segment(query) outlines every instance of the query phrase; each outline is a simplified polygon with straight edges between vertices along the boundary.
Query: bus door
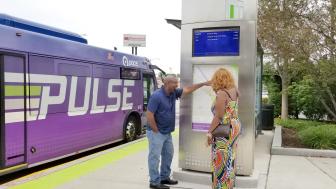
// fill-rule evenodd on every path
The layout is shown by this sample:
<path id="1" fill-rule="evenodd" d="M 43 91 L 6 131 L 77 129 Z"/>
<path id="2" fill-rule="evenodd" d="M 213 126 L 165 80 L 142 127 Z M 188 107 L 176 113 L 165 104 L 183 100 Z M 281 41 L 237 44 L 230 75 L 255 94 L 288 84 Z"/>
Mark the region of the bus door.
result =
<path id="1" fill-rule="evenodd" d="M 149 98 L 154 91 L 156 87 L 155 86 L 155 75 L 151 73 L 144 73 L 143 76 L 143 92 L 144 96 L 143 103 L 143 109 L 142 120 L 142 124 L 146 125 L 147 127 L 147 121 L 146 114 Z"/>
<path id="2" fill-rule="evenodd" d="M 0 145 L 1 155 L 1 168 L 11 167 L 12 166 L 20 166 L 19 164 L 26 162 L 25 145 L 26 147 L 26 128 L 25 124 L 26 116 L 26 101 L 27 91 L 24 90 L 26 82 L 25 79 L 25 67 L 26 55 L 4 52 L 0 51 L 0 67 L 1 72 L 0 77 L 0 97 L 1 115 L 0 119 L 1 123 L 0 134 L 1 147 Z"/>

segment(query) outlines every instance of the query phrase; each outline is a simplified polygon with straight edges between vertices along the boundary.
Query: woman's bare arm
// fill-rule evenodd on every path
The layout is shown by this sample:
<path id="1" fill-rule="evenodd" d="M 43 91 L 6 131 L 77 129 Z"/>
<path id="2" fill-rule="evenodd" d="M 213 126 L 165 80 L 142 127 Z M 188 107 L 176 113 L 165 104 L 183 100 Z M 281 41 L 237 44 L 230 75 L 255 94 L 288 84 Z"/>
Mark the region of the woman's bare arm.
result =
<path id="1" fill-rule="evenodd" d="M 237 98 L 241 97 L 240 96 L 240 92 L 237 87 L 235 87 L 236 91 Z"/>
<path id="2" fill-rule="evenodd" d="M 217 97 L 215 103 L 215 115 L 212 120 L 210 127 L 208 131 L 209 133 L 213 133 L 211 132 L 216 129 L 216 128 L 219 124 L 223 117 L 225 112 L 225 108 L 227 103 L 227 95 L 224 91 L 220 91 L 217 93 Z"/>

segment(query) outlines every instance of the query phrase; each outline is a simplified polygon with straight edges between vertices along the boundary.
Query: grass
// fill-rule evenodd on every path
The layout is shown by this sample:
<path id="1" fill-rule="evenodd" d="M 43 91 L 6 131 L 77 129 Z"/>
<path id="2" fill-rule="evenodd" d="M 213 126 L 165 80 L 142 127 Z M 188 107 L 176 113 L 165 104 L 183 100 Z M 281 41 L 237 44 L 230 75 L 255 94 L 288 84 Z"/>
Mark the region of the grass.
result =
<path id="1" fill-rule="evenodd" d="M 276 118 L 275 123 L 282 126 L 286 128 L 293 129 L 297 131 L 299 139 L 306 147 L 314 149 L 329 149 L 336 150 L 336 124 L 329 124 L 325 122 L 314 121 L 304 120 L 293 119 L 283 120 Z"/>

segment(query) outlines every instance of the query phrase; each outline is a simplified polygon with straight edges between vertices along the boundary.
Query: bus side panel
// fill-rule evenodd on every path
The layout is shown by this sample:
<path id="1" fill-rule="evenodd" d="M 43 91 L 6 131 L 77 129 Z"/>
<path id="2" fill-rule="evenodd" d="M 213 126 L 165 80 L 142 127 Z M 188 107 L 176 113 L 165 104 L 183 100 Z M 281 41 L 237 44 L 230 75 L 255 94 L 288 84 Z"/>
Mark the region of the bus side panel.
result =
<path id="1" fill-rule="evenodd" d="M 28 161 L 30 164 L 54 158 L 92 147 L 109 142 L 113 141 L 113 138 L 116 138 L 115 135 L 121 135 L 120 129 L 121 121 L 113 118 L 122 116 L 122 112 L 114 112 L 112 113 L 79 116 L 70 118 L 66 113 L 50 114 L 46 120 L 37 121 L 28 123 L 29 134 L 28 135 L 29 140 L 28 145 Z M 32 152 L 36 149 L 35 153 Z"/>
<path id="2" fill-rule="evenodd" d="M 4 167 L 5 161 L 5 136 L 4 138 L 5 129 L 4 131 L 5 125 L 5 114 L 4 93 L 4 57 L 1 53 L 0 56 L 0 169 Z"/>
<path id="3" fill-rule="evenodd" d="M 128 81 L 134 82 L 134 86 L 132 87 L 128 87 L 127 86 L 128 90 L 127 92 L 131 93 L 132 97 L 127 98 L 126 104 L 127 103 L 131 103 L 133 108 L 129 109 L 138 112 L 141 116 L 141 114 L 143 111 L 143 102 L 144 100 L 143 84 L 142 80 L 126 80 L 123 82 Z M 125 94 L 123 94 L 123 99 L 125 96 Z M 126 110 L 126 112 L 128 111 L 130 110 Z"/>
<path id="4" fill-rule="evenodd" d="M 5 99 L 5 126 L 4 130 L 5 146 L 4 145 L 5 151 L 5 167 L 12 166 L 25 162 L 25 118 L 24 114 L 25 108 L 24 101 L 25 103 L 24 82 L 24 73 L 25 59 L 23 56 L 9 55 L 3 55 L 4 64 L 5 78 L 4 77 Z"/>
<path id="5" fill-rule="evenodd" d="M 128 92 L 131 92 L 132 97 L 126 99 L 126 104 L 132 104 L 131 109 L 137 110 L 141 104 L 141 87 L 142 85 L 140 80 L 134 81 L 134 86 L 123 86 L 124 81 L 115 77 L 107 78 L 104 75 L 98 76 L 91 64 L 77 63 L 60 60 L 51 60 L 50 58 L 30 57 L 30 84 L 42 86 L 42 94 L 48 94 L 48 88 L 50 88 L 50 96 L 61 96 L 61 84 L 53 84 L 33 82 L 31 78 L 33 74 L 44 75 L 43 77 L 55 77 L 54 81 L 65 79 L 66 86 L 64 99 L 59 98 L 57 103 L 48 105 L 47 114 L 43 113 L 42 101 L 39 105 L 38 112 L 34 112 L 35 116 L 35 120 L 29 121 L 27 126 L 28 130 L 28 161 L 30 164 L 39 162 L 54 158 L 92 147 L 123 138 L 123 125 L 126 114 L 129 110 L 121 110 L 123 105 L 122 97 L 126 87 Z M 119 99 L 120 107 L 112 112 L 106 112 L 106 105 L 116 105 L 118 99 L 108 98 L 108 87 L 109 81 L 113 78 L 120 81 L 121 85 L 116 85 L 112 87 L 113 92 L 120 94 L 121 99 Z M 89 101 L 88 108 L 75 116 L 76 112 L 69 111 L 70 96 L 71 91 L 76 91 L 75 98 L 75 107 L 84 107 L 85 96 Z M 96 91 L 97 98 L 96 103 L 93 103 L 94 95 L 94 91 Z M 90 71 L 86 73 L 85 65 L 89 65 Z M 67 65 L 69 69 L 62 69 L 61 66 Z M 71 88 L 74 84 L 77 79 L 77 87 Z M 65 74 L 60 72 L 60 70 L 67 70 Z M 71 72 L 71 66 L 73 69 L 75 65 L 75 71 Z M 89 93 L 86 94 L 86 87 L 88 87 Z M 87 82 L 92 82 L 87 86 Z M 93 79 L 91 74 L 93 72 Z M 97 89 L 95 90 L 95 84 Z M 46 69 L 47 71 L 43 74 Z"/>

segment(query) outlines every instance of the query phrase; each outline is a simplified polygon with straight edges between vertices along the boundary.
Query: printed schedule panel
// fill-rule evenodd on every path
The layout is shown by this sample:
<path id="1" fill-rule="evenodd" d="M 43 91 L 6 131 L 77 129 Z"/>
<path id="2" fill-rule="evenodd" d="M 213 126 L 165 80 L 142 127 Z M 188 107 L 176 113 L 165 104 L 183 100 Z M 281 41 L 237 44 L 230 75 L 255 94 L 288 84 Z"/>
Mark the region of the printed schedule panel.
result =
<path id="1" fill-rule="evenodd" d="M 219 56 L 239 56 L 240 52 L 240 27 L 230 27 L 228 28 L 223 28 L 201 29 L 193 29 L 193 57 Z"/>
<path id="2" fill-rule="evenodd" d="M 215 93 L 211 87 L 203 87 L 192 93 L 192 130 L 202 132 L 207 132 L 210 126 L 211 121 L 213 117 L 211 110 L 211 108 L 216 97 Z M 215 72 L 220 68 L 224 68 L 231 72 L 235 80 L 235 84 L 238 88 L 238 64 L 226 65 L 209 65 L 203 64 L 201 65 L 194 65 L 193 70 L 193 83 L 197 83 L 205 81 L 210 80 Z"/>

